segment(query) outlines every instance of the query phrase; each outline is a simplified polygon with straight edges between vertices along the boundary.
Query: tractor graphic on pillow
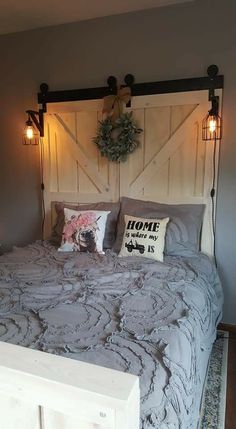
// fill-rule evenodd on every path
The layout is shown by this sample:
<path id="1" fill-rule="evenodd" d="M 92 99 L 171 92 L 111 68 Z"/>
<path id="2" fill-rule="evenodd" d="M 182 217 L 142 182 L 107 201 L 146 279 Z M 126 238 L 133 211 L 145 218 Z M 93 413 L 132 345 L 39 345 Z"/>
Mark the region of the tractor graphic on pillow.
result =
<path id="1" fill-rule="evenodd" d="M 130 253 L 134 250 L 140 251 L 138 252 L 141 254 L 143 254 L 145 251 L 145 246 L 141 244 L 138 243 L 136 239 L 134 244 L 132 240 L 131 240 L 127 243 L 125 243 L 125 246 Z"/>

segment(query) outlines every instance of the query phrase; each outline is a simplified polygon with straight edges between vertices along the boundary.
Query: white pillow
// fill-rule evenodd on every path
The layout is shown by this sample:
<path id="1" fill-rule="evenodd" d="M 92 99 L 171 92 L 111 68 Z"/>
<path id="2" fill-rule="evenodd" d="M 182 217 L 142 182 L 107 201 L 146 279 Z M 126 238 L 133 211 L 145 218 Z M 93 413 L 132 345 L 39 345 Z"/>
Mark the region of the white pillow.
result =
<path id="1" fill-rule="evenodd" d="M 169 218 L 158 219 L 154 219 L 140 218 L 126 215 L 124 216 L 125 222 L 125 228 L 123 236 L 123 240 L 119 256 L 141 256 L 163 262 L 163 256 L 165 241 L 166 228 Z"/>
<path id="2" fill-rule="evenodd" d="M 61 251 L 73 251 L 94 253 L 99 253 L 103 254 L 103 239 L 104 239 L 107 217 L 110 211 L 97 211 L 93 210 L 85 211 L 80 211 L 64 208 L 65 222 L 63 230 L 61 246 L 58 250 Z"/>

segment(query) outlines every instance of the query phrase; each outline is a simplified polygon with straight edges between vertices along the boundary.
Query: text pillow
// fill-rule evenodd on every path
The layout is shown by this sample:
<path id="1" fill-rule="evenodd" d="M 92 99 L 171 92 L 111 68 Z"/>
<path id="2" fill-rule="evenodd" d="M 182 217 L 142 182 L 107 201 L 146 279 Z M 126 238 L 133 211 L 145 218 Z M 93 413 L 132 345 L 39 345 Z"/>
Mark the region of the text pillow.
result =
<path id="1" fill-rule="evenodd" d="M 72 251 L 96 253 L 103 253 L 103 243 L 105 232 L 107 217 L 110 212 L 108 211 L 78 211 L 64 208 L 65 223 L 64 225 L 61 245 L 58 251 Z"/>
<path id="2" fill-rule="evenodd" d="M 192 256 L 199 251 L 200 237 L 201 228 L 203 220 L 204 208 L 205 206 L 201 204 L 188 204 L 172 205 L 159 203 L 150 201 L 146 201 L 122 197 L 121 202 L 121 209 L 118 220 L 116 241 L 113 247 L 116 252 L 120 252 L 125 226 L 124 215 L 127 215 L 152 219 L 160 219 L 168 217 L 170 220 L 167 226 L 167 231 L 166 236 L 164 253 L 173 256 L 177 255 L 182 256 Z"/>
<path id="3" fill-rule="evenodd" d="M 163 262 L 163 256 L 165 241 L 166 228 L 169 218 L 158 219 L 154 219 L 140 218 L 126 215 L 124 216 L 125 224 L 125 228 L 123 236 L 123 240 L 119 256 L 141 256 Z"/>

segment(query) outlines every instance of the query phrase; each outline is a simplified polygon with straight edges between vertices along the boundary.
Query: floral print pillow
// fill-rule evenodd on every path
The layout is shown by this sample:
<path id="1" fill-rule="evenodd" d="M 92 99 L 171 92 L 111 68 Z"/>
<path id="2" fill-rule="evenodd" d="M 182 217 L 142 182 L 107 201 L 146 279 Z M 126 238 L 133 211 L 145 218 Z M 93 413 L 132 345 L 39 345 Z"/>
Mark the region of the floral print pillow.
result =
<path id="1" fill-rule="evenodd" d="M 103 241 L 105 232 L 107 217 L 110 212 L 108 211 L 80 211 L 64 208 L 65 222 L 63 230 L 61 246 L 58 250 L 61 251 L 73 251 L 94 253 L 103 253 Z"/>

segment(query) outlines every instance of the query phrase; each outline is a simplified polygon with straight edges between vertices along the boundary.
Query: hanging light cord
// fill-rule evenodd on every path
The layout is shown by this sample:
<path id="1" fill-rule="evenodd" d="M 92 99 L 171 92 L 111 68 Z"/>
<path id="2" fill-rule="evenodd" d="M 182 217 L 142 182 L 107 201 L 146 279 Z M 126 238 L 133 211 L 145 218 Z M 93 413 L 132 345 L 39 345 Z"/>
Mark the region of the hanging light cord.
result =
<path id="1" fill-rule="evenodd" d="M 44 234 L 45 216 L 46 215 L 45 210 L 44 190 L 45 189 L 44 182 L 44 153 L 43 142 L 41 138 L 40 140 L 40 178 L 41 182 L 40 186 L 41 192 L 41 204 L 42 214 L 41 233 L 41 239 L 43 242 Z"/>
<path id="2" fill-rule="evenodd" d="M 211 212 L 212 218 L 212 224 L 213 242 L 213 249 L 214 259 L 216 267 L 217 267 L 216 250 L 216 239 L 215 220 L 216 212 L 215 195 L 216 175 L 216 154 L 217 142 L 216 138 L 214 139 L 213 156 L 212 160 L 213 164 L 213 169 L 212 188 L 210 194 L 211 198 L 211 202 L 212 208 Z"/>

